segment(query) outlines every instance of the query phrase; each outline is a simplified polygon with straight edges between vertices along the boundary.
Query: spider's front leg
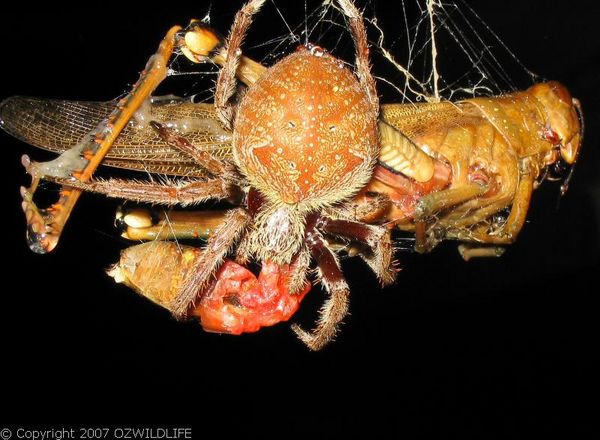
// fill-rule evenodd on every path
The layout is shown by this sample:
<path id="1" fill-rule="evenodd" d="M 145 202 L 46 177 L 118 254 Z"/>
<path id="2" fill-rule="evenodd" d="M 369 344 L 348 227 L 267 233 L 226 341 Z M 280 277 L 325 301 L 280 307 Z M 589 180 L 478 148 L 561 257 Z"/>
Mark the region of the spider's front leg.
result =
<path id="1" fill-rule="evenodd" d="M 198 165 L 204 169 L 213 176 L 218 178 L 229 184 L 239 185 L 242 178 L 237 171 L 234 165 L 224 160 L 220 160 L 214 157 L 208 152 L 193 145 L 188 139 L 181 135 L 175 130 L 155 121 L 150 121 L 150 125 L 159 135 L 165 142 L 187 156 Z"/>
<path id="2" fill-rule="evenodd" d="M 197 204 L 212 199 L 227 199 L 235 203 L 240 200 L 241 195 L 237 185 L 241 179 L 234 166 L 227 162 L 216 159 L 207 152 L 197 148 L 174 130 L 152 120 L 150 124 L 167 143 L 184 154 L 215 177 L 207 180 L 184 181 L 163 183 L 132 181 L 117 179 L 100 180 L 89 182 L 74 181 L 69 179 L 59 178 L 50 179 L 60 184 L 81 190 L 103 194 L 109 197 L 148 203 L 167 205 L 186 205 Z"/>
<path id="3" fill-rule="evenodd" d="M 227 40 L 224 59 L 222 59 L 223 66 L 219 73 L 216 86 L 214 100 L 216 109 L 225 127 L 233 129 L 234 107 L 230 105 L 230 99 L 235 94 L 236 88 L 236 76 L 240 64 L 241 54 L 241 44 L 248 29 L 252 22 L 252 17 L 264 4 L 265 0 L 250 0 L 239 10 L 235 17 L 229 36 Z"/>
<path id="4" fill-rule="evenodd" d="M 29 189 L 22 188 L 23 206 L 27 221 L 27 231 L 29 246 L 34 252 L 43 253 L 51 251 L 57 244 L 65 224 L 81 193 L 81 189 L 71 187 L 61 188 L 58 202 L 46 209 L 39 209 L 33 201 L 33 196 L 41 179 L 49 178 L 85 184 L 89 181 L 122 130 L 140 107 L 167 75 L 168 63 L 174 48 L 176 36 L 180 28 L 176 26 L 170 29 L 162 41 L 157 51 L 149 60 L 140 78 L 131 91 L 118 105 L 108 118 L 100 123 L 93 131 L 75 146 L 52 161 L 41 163 L 31 162 L 27 156 L 23 156 L 23 163 L 32 178 L 32 184 Z"/>
<path id="5" fill-rule="evenodd" d="M 70 189 L 63 191 L 81 191 L 99 193 L 111 198 L 115 198 L 142 203 L 147 203 L 171 206 L 179 205 L 186 206 L 197 204 L 210 200 L 231 198 L 233 194 L 223 181 L 218 179 L 167 182 L 163 183 L 149 181 L 145 182 L 132 180 L 116 179 L 97 180 L 89 182 L 58 178 L 47 178 L 46 179 L 60 184 Z"/>

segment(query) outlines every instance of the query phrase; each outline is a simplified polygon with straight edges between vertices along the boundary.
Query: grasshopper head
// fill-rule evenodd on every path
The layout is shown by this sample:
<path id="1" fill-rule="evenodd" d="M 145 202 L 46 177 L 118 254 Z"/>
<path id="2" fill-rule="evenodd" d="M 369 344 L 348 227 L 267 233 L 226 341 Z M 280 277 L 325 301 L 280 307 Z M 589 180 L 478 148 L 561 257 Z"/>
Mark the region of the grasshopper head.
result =
<path id="1" fill-rule="evenodd" d="M 546 161 L 549 172 L 549 176 L 555 180 L 563 180 L 561 187 L 561 195 L 567 191 L 579 153 L 584 133 L 584 123 L 582 110 L 579 101 L 571 96 L 568 90 L 561 84 L 555 81 L 538 84 L 530 89 L 532 93 L 542 105 L 546 116 L 547 126 L 546 133 L 547 139 L 552 141 L 557 149 L 550 153 Z"/>
<path id="2" fill-rule="evenodd" d="M 551 135 L 552 140 L 559 146 L 561 159 L 569 165 L 573 165 L 576 162 L 583 136 L 583 119 L 580 105 L 577 99 L 572 98 L 568 90 L 561 84 L 555 81 L 545 82 L 532 87 L 531 91 L 544 108 L 548 124 L 548 130 Z"/>

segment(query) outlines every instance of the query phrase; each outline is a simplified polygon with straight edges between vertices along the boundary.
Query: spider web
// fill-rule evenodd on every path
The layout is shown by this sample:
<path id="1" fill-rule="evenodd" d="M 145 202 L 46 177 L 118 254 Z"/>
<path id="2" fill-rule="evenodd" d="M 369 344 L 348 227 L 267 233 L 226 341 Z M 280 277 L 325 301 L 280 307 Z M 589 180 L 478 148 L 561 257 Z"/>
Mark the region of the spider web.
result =
<path id="1" fill-rule="evenodd" d="M 446 1 L 442 0 L 400 0 L 391 8 L 390 4 L 379 0 L 356 1 L 364 17 L 371 45 L 372 70 L 384 102 L 403 102 L 457 100 L 480 96 L 492 96 L 528 87 L 540 78 L 525 67 L 497 35 L 465 0 Z M 349 65 L 353 64 L 354 46 L 343 14 L 334 0 L 305 0 L 301 3 L 281 0 L 267 0 L 261 11 L 255 17 L 243 48 L 245 54 L 269 66 L 295 50 L 301 44 L 313 43 L 322 47 Z M 193 73 L 207 75 L 212 81 L 208 83 L 196 79 L 186 94 L 195 94 L 197 101 L 211 101 L 217 70 L 207 66 L 199 73 L 197 66 Z M 227 24 L 213 23 L 213 3 L 208 8 L 203 20 L 225 35 L 238 5 L 232 6 Z M 171 65 L 173 75 L 189 74 L 179 57 Z"/>

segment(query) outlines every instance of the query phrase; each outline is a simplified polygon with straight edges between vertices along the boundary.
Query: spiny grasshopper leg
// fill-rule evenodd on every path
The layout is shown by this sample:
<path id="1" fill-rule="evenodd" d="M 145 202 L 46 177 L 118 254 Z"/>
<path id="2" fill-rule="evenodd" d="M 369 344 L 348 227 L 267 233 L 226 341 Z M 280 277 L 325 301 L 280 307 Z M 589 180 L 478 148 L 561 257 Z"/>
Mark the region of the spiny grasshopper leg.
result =
<path id="1" fill-rule="evenodd" d="M 82 191 L 75 188 L 61 187 L 59 201 L 46 209 L 39 209 L 32 199 L 40 180 L 47 177 L 64 178 L 85 183 L 89 181 L 122 130 L 137 111 L 168 74 L 168 62 L 172 54 L 176 35 L 181 28 L 176 26 L 171 28 L 160 44 L 159 49 L 149 60 L 144 71 L 130 93 L 122 100 L 108 118 L 100 123 L 87 137 L 53 161 L 42 163 L 31 162 L 25 155 L 23 161 L 27 171 L 32 177 L 32 183 L 29 189 L 21 188 L 23 200 L 22 206 L 27 220 L 27 235 L 30 248 L 37 253 L 48 253 L 56 247 L 63 229 Z"/>

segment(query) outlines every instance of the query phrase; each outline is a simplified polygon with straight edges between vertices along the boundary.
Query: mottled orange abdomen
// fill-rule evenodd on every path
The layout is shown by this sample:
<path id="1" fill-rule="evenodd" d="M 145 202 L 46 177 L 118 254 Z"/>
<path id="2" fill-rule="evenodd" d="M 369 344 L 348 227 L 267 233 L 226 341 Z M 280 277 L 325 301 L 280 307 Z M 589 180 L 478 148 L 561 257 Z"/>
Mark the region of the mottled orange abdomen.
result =
<path id="1" fill-rule="evenodd" d="M 373 164 L 378 156 L 377 113 L 357 79 L 340 61 L 318 49 L 308 49 L 303 47 L 273 66 L 245 95 L 239 107 L 235 127 L 233 148 L 237 164 L 253 185 L 272 201 L 293 204 L 305 202 L 314 207 L 344 199 L 360 188 L 369 180 Z"/>

